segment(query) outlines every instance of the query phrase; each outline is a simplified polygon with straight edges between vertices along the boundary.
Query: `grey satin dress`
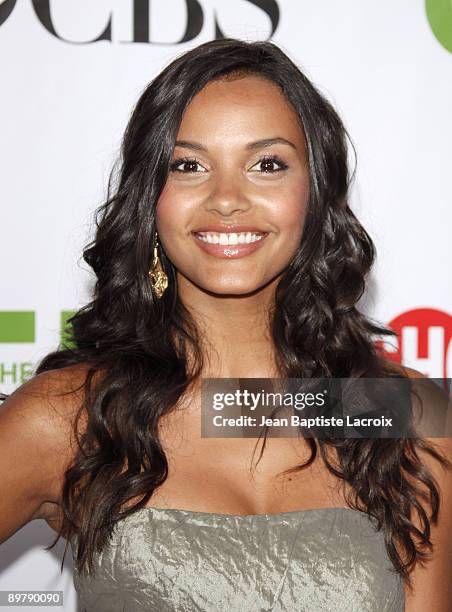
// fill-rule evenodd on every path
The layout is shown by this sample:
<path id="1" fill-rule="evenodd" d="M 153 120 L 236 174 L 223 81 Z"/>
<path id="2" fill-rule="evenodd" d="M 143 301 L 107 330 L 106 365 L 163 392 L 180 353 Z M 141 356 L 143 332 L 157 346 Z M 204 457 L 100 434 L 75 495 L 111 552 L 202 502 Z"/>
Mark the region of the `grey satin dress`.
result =
<path id="1" fill-rule="evenodd" d="M 74 569 L 74 585 L 79 597 L 80 612 L 234 612 L 281 611 L 320 612 L 404 612 L 404 592 L 402 580 L 393 570 L 384 545 L 383 533 L 376 530 L 368 515 L 348 508 L 330 508 L 257 515 L 231 515 L 173 509 L 144 508 L 116 523 L 110 542 L 95 558 L 95 573 L 89 576 Z M 73 555 L 76 549 L 76 537 L 72 543 Z"/>

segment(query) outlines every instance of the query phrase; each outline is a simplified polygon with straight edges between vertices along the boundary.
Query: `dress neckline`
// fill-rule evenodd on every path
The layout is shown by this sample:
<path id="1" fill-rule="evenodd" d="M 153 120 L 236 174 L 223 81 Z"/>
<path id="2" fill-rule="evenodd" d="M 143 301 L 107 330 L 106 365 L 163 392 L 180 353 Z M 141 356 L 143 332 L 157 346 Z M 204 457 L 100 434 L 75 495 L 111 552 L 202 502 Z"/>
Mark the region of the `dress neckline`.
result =
<path id="1" fill-rule="evenodd" d="M 216 527 L 223 521 L 225 525 L 232 524 L 252 525 L 256 522 L 283 524 L 292 519 L 301 521 L 303 517 L 313 517 L 317 514 L 337 514 L 349 518 L 352 522 L 356 519 L 360 521 L 365 518 L 371 521 L 371 516 L 363 511 L 348 507 L 325 507 L 273 513 L 250 514 L 242 515 L 189 510 L 180 508 L 162 508 L 150 506 L 146 506 L 118 519 L 114 524 L 113 531 L 120 529 L 119 525 L 123 525 L 124 529 L 134 518 L 148 515 L 152 523 L 152 518 L 175 520 L 179 523 L 187 523 L 199 526 Z M 74 533 L 74 541 L 78 542 L 78 535 Z"/>
<path id="2" fill-rule="evenodd" d="M 338 507 L 326 507 L 271 513 L 249 514 L 233 514 L 213 512 L 189 510 L 180 508 L 162 508 L 150 506 L 146 506 L 135 511 L 126 517 L 127 518 L 139 513 L 143 513 L 147 512 L 151 514 L 176 514 L 185 516 L 187 518 L 191 516 L 200 518 L 205 517 L 215 519 L 220 519 L 222 518 L 234 520 L 258 519 L 287 518 L 293 516 L 300 516 L 306 514 L 318 512 L 345 511 L 363 515 L 365 512 L 353 508 L 337 506 Z"/>

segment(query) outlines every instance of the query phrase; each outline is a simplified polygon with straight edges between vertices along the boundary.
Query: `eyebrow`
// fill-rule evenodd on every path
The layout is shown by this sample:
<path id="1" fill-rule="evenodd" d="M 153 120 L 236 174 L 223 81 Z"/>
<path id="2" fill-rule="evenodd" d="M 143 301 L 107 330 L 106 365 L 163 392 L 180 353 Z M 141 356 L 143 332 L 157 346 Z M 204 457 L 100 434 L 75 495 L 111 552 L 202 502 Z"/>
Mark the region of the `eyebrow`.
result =
<path id="1" fill-rule="evenodd" d="M 284 144 L 289 146 L 296 150 L 295 144 L 288 140 L 282 137 L 275 137 L 271 138 L 268 138 L 255 141 L 247 144 L 246 149 L 250 150 L 254 150 L 262 148 L 271 146 L 274 144 Z M 174 145 L 195 150 L 202 151 L 207 151 L 207 148 L 199 143 L 191 141 L 185 140 L 177 140 Z"/>

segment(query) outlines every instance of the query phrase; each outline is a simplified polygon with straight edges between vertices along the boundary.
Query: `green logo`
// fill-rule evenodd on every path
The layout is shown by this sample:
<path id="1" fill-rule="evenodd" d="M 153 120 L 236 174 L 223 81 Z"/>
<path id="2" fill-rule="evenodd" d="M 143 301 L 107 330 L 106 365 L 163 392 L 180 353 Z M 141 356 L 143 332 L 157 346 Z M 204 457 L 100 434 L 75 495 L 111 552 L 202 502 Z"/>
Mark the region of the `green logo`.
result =
<path id="1" fill-rule="evenodd" d="M 69 341 L 70 323 L 68 323 L 68 319 L 73 315 L 74 315 L 76 311 L 72 310 L 70 311 L 61 311 L 60 316 L 60 348 L 73 348 L 74 344 Z"/>
<path id="2" fill-rule="evenodd" d="M 450 52 L 452 52 L 452 0 L 426 0 L 426 14 L 431 28 L 435 36 L 442 46 Z"/>
<path id="3" fill-rule="evenodd" d="M 35 343 L 35 311 L 0 311 L 0 343 Z"/>
<path id="4" fill-rule="evenodd" d="M 31 343 L 36 343 L 36 315 L 35 311 L 0 311 L 0 349 L 2 344 Z M 35 365 L 32 361 L 24 361 L 4 362 L 0 360 L 0 386 L 6 383 L 13 384 L 21 384 L 33 374 Z M 73 310 L 60 311 L 59 340 L 59 349 L 74 347 L 72 343 L 69 339 L 71 330 L 71 325 L 68 320 L 77 311 Z"/>
<path id="5" fill-rule="evenodd" d="M 0 343 L 33 343 L 36 341 L 35 336 L 36 320 L 35 311 L 0 311 Z M 69 340 L 70 328 L 68 320 L 76 311 L 72 310 L 60 311 L 60 348 L 74 346 Z"/>

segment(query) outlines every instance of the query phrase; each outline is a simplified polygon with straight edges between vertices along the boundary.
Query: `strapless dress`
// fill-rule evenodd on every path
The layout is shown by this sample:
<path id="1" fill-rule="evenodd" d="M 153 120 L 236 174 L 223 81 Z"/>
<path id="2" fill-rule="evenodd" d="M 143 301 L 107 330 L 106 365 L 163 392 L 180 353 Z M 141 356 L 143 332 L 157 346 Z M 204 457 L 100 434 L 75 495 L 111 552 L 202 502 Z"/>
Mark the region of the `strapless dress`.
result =
<path id="1" fill-rule="evenodd" d="M 394 570 L 385 549 L 383 533 L 375 529 L 374 520 L 366 514 L 349 508 L 328 508 L 255 515 L 236 515 L 147 507 L 139 510 L 116 523 L 110 540 L 103 550 L 95 555 L 95 572 L 89 575 L 74 568 L 74 586 L 78 595 L 81 612 L 268 612 L 404 612 L 404 591 L 402 579 Z M 70 548 L 74 557 L 77 544 L 75 535 Z"/>

